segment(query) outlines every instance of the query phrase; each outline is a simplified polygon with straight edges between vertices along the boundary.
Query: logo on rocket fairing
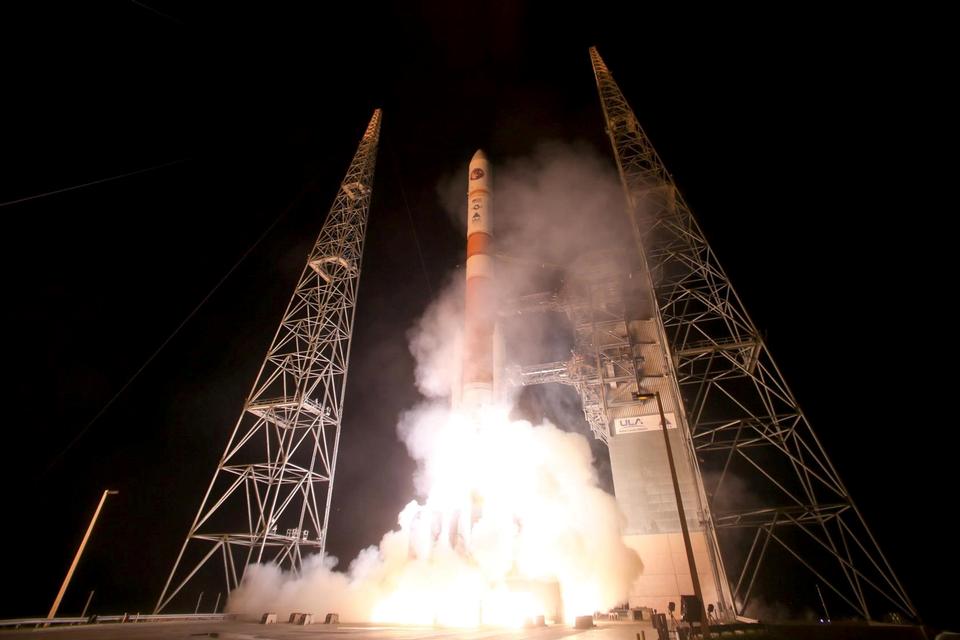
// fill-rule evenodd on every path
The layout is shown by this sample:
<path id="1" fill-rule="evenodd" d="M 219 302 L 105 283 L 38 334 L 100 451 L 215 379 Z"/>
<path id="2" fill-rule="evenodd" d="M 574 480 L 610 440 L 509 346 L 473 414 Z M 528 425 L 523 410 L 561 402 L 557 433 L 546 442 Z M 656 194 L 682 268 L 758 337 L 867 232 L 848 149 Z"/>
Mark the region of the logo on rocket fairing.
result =
<path id="1" fill-rule="evenodd" d="M 485 174 L 482 168 L 479 167 L 472 170 L 470 176 L 470 180 L 474 180 L 482 178 Z"/>

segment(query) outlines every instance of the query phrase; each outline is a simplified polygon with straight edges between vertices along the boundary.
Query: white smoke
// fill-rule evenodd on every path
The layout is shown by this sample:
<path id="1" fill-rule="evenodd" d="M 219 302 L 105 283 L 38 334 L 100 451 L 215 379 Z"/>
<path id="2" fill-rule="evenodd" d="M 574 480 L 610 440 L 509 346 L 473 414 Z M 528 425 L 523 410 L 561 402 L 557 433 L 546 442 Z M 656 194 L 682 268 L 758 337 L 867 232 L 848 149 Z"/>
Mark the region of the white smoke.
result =
<path id="1" fill-rule="evenodd" d="M 463 289 L 458 277 L 430 307 L 409 335 L 411 350 L 416 360 L 416 383 L 426 400 L 400 417 L 398 433 L 418 467 L 414 483 L 418 494 L 398 515 L 398 527 L 358 555 L 344 572 L 335 571 L 336 559 L 315 557 L 308 560 L 297 577 L 270 566 L 249 566 L 241 586 L 231 594 L 227 610 L 252 616 L 273 610 L 283 617 L 292 611 L 338 612 L 343 620 L 472 626 L 479 623 L 514 624 L 526 617 L 550 612 L 542 585 L 560 592 L 565 619 L 607 609 L 623 601 L 641 568 L 638 555 L 623 544 L 620 534 L 621 516 L 612 496 L 600 489 L 588 442 L 581 434 L 563 431 L 547 421 L 538 425 L 510 418 L 507 404 L 469 413 L 452 410 L 449 395 L 459 376 Z M 592 210 L 609 208 L 609 176 L 590 155 L 554 147 L 553 152 L 515 165 L 517 169 L 496 174 L 497 218 L 513 217 L 496 236 L 504 248 L 516 248 L 543 223 L 551 226 L 541 234 L 550 241 L 548 258 L 555 259 L 578 240 L 567 234 L 585 231 L 584 225 L 558 226 L 571 219 L 571 207 L 589 217 Z"/>
<path id="2" fill-rule="evenodd" d="M 462 341 L 464 281 L 462 277 L 454 277 L 440 296 L 427 310 L 417 325 L 408 335 L 410 349 L 415 361 L 415 379 L 418 390 L 428 399 L 448 398 L 451 393 L 451 386 L 459 382 Z"/>

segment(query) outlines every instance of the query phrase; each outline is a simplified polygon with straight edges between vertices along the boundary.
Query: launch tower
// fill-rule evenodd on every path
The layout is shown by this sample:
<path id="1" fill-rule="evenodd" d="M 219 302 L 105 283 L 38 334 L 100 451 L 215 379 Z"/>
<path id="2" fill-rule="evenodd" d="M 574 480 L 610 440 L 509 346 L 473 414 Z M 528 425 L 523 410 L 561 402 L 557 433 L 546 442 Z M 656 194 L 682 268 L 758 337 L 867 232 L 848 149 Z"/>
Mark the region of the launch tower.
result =
<path id="1" fill-rule="evenodd" d="M 673 496 L 663 490 L 663 474 L 650 468 L 663 446 L 647 440 L 650 417 L 656 412 L 649 393 L 659 390 L 667 405 L 667 423 L 673 430 L 674 449 L 685 507 L 701 537 L 701 555 L 710 561 L 706 569 L 696 560 L 708 602 L 709 572 L 714 572 L 717 600 L 723 607 L 729 592 L 739 614 L 745 608 L 766 565 L 806 567 L 813 575 L 802 583 L 817 582 L 858 615 L 869 620 L 891 610 L 916 619 L 916 611 L 812 429 L 673 180 L 595 47 L 590 53 L 606 125 L 625 195 L 641 273 L 629 269 L 624 292 L 627 335 L 613 351 L 603 339 L 589 343 L 599 369 L 599 411 L 593 394 L 585 394 L 585 412 L 604 415 L 616 492 L 628 519 L 627 540 L 642 549 L 657 544 L 656 533 L 676 531 L 668 516 Z M 604 372 L 632 366 L 639 382 L 619 380 L 605 386 Z M 641 579 L 634 591 L 638 598 L 659 588 L 658 579 Z M 683 588 L 681 567 L 689 574 L 671 539 L 668 550 L 677 569 L 677 583 Z M 748 488 L 735 498 L 724 493 L 733 475 Z M 742 553 L 737 553 L 737 531 L 750 535 Z M 623 395 L 640 402 L 637 406 L 620 404 Z M 669 566 L 665 557 L 657 566 Z"/>
<path id="2" fill-rule="evenodd" d="M 269 562 L 298 571 L 306 554 L 324 552 L 336 465 L 354 317 L 382 113 L 375 110 L 305 265 L 279 327 L 159 599 L 155 611 L 162 611 L 207 564 L 222 559 L 226 591 L 236 588 L 250 562 Z"/>
<path id="3" fill-rule="evenodd" d="M 607 444 L 617 501 L 626 518 L 624 540 L 639 552 L 645 567 L 630 596 L 631 604 L 665 609 L 667 603 L 693 591 L 662 434 L 657 395 L 662 403 L 704 600 L 741 615 L 768 568 L 809 570 L 811 578 L 796 582 L 812 590 L 821 584 L 826 595 L 868 621 L 890 611 L 916 619 L 916 611 L 775 364 L 765 344 L 670 175 L 595 47 L 590 54 L 608 135 L 624 191 L 634 247 L 627 256 L 616 250 L 594 252 L 573 262 L 561 291 L 528 295 L 517 302 L 517 310 L 564 312 L 575 333 L 572 359 L 522 367 L 518 374 L 521 385 L 556 382 L 573 386 L 580 395 L 585 417 L 595 436 Z"/>

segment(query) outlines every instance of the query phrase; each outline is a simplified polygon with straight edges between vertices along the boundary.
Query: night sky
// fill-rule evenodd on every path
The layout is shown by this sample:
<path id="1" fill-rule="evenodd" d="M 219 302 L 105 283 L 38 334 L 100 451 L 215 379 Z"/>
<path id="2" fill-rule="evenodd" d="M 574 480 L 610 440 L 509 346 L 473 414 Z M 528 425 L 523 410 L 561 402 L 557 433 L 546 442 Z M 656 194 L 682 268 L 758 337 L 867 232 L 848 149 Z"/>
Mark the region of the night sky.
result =
<path id="1" fill-rule="evenodd" d="M 95 589 L 94 612 L 151 611 L 371 110 L 383 106 L 384 119 L 362 277 L 328 549 L 346 561 L 395 525 L 397 512 L 413 497 L 412 464 L 394 432 L 397 416 L 417 401 L 405 333 L 464 258 L 463 236 L 444 211 L 436 191 L 481 146 L 494 161 L 526 155 L 542 140 L 579 141 L 610 157 L 587 50 L 596 44 L 681 189 L 860 508 L 925 620 L 956 624 L 957 528 L 942 522 L 957 506 L 955 435 L 949 331 L 938 264 L 952 250 L 942 222 L 955 207 L 937 197 L 933 152 L 945 145 L 937 119 L 943 76 L 942 16 L 739 13 L 732 9 L 664 15 L 603 4 L 413 3 L 332 13 L 321 2 L 305 7 L 113 0 L 96 3 L 32 4 L 28 12 L 3 11 L 7 29 L 0 203 L 173 161 L 170 166 L 112 182 L 0 208 L 6 227 L 3 255 L 7 344 L 4 553 L 6 584 L 0 618 L 46 613 L 103 488 L 115 488 L 60 611 L 78 615 L 89 590 Z M 85 431 L 92 419 L 271 225 L 272 230 L 108 410 Z M 414 247 L 414 229 L 421 243 L 425 270 Z M 204 607 L 210 607 L 218 586 L 209 585 Z M 808 591 L 813 580 L 799 575 L 797 588 Z"/>

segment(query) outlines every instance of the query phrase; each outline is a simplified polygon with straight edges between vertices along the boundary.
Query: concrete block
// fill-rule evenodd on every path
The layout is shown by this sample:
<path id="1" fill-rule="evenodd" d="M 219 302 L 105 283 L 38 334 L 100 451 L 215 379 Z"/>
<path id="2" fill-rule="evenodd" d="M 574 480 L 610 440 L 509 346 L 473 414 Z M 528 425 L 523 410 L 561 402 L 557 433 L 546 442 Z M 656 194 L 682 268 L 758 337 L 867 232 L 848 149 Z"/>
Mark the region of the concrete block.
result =
<path id="1" fill-rule="evenodd" d="M 594 626 L 593 616 L 577 616 L 575 619 L 575 625 L 574 625 L 576 629 L 586 629 L 593 628 Z"/>

